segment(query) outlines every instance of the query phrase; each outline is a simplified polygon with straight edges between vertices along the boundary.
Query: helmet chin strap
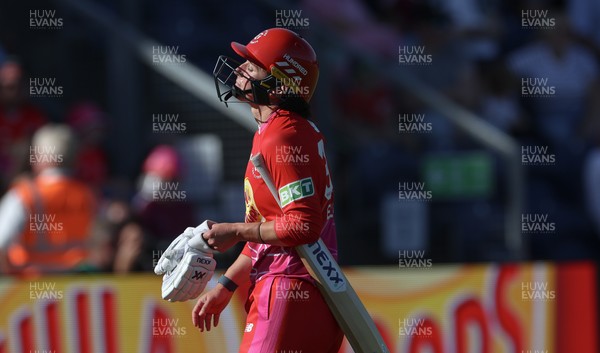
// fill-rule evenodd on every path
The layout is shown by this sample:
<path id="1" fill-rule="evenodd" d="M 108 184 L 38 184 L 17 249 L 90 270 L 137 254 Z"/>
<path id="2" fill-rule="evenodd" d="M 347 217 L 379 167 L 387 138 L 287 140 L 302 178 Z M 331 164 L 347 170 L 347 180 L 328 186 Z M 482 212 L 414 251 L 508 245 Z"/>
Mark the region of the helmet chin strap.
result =
<path id="1" fill-rule="evenodd" d="M 241 101 L 246 101 L 257 106 L 256 107 L 260 115 L 263 107 L 271 109 L 273 111 L 267 104 L 260 104 L 256 102 L 247 100 L 245 96 L 249 93 L 253 93 L 253 89 L 243 90 L 238 87 L 234 85 L 230 91 L 223 96 L 223 102 L 227 102 L 232 96 Z M 260 120 L 253 116 L 253 118 L 258 125 L 260 125 L 265 122 Z"/>
<path id="2" fill-rule="evenodd" d="M 225 101 L 229 100 L 232 96 L 238 99 L 238 100 L 242 100 L 244 99 L 246 94 L 251 93 L 252 93 L 252 89 L 244 90 L 243 90 L 238 87 L 234 85 L 228 93 L 224 96 L 223 100 Z"/>
<path id="3" fill-rule="evenodd" d="M 271 75 L 263 79 L 257 80 L 249 79 L 250 83 L 250 89 L 244 90 L 235 85 L 232 86 L 230 91 L 224 96 L 223 100 L 226 101 L 233 97 L 234 97 L 240 101 L 245 101 L 253 103 L 259 105 L 271 105 L 272 103 L 270 95 L 270 91 L 274 86 L 276 81 L 274 77 Z M 252 101 L 246 98 L 246 95 L 251 93 L 253 97 Z"/>

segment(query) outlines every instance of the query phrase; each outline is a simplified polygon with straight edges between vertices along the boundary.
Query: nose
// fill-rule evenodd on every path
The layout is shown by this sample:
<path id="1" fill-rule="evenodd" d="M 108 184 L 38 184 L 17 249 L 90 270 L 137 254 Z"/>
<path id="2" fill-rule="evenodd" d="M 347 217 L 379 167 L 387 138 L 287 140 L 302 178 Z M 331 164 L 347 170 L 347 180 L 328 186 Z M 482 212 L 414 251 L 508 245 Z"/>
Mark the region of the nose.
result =
<path id="1" fill-rule="evenodd" d="M 245 70 L 246 63 L 244 63 L 235 68 L 234 73 L 235 71 L 236 76 L 241 77 L 243 73 Z"/>

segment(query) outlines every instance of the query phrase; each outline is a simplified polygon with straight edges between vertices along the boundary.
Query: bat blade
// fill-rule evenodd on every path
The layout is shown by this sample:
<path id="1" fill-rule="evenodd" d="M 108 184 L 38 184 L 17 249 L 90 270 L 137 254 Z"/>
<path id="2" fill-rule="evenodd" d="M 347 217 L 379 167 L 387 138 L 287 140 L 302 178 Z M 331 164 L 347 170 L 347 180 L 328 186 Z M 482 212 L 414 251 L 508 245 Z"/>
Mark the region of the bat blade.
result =
<path id="1" fill-rule="evenodd" d="M 316 280 L 319 289 L 350 344 L 356 353 L 389 353 L 389 350 L 362 302 L 347 279 L 327 247 L 321 239 L 314 243 L 299 246 L 295 248 L 312 277 Z M 263 156 L 259 153 L 249 158 L 281 208 L 281 206 L 278 193 L 264 162 Z"/>

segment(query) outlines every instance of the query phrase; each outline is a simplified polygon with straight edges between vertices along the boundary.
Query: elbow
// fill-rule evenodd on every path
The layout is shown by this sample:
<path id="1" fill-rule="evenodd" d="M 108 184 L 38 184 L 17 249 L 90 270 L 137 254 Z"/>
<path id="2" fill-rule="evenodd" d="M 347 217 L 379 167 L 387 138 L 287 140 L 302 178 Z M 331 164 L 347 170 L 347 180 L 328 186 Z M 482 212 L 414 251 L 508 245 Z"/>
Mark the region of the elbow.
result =
<path id="1" fill-rule="evenodd" d="M 319 240 L 322 227 L 315 223 L 311 222 L 279 222 L 275 226 L 277 236 L 282 242 L 286 246 L 294 247 L 313 243 Z"/>
<path id="2" fill-rule="evenodd" d="M 319 240 L 320 236 L 320 231 L 313 227 L 312 228 L 308 230 L 303 234 L 301 238 L 302 242 L 300 244 L 296 244 L 299 245 L 310 244 L 315 242 Z"/>

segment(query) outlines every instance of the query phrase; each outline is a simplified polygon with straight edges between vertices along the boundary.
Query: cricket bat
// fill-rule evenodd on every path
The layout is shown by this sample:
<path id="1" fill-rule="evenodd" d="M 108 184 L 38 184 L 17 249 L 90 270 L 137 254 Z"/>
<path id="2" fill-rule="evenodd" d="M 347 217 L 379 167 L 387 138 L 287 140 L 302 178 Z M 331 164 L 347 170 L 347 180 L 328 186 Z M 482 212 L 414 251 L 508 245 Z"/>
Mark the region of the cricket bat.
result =
<path id="1" fill-rule="evenodd" d="M 299 246 L 295 248 L 312 277 L 316 280 L 319 289 L 350 344 L 356 353 L 390 353 L 368 312 L 323 241 L 320 238 L 317 242 Z M 259 173 L 275 199 L 281 208 L 281 205 L 278 193 L 264 162 L 263 156 L 259 153 L 250 158 L 251 162 Z"/>

